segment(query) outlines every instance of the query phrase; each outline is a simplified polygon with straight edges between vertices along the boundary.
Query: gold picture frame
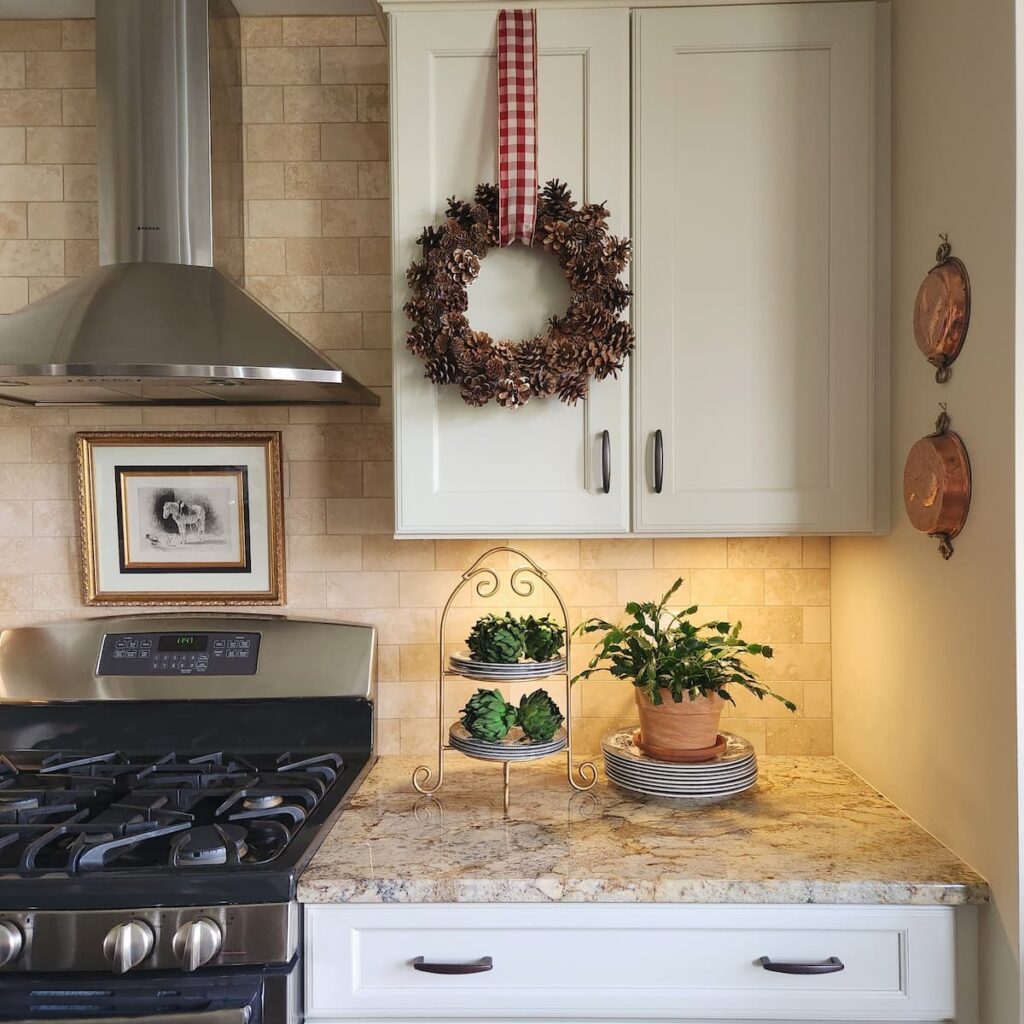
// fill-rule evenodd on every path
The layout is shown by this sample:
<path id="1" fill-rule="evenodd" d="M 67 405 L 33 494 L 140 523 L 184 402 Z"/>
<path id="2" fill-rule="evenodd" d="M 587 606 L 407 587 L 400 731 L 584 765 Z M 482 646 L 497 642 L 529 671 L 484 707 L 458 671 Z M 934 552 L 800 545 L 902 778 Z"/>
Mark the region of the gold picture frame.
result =
<path id="1" fill-rule="evenodd" d="M 281 433 L 276 431 L 95 431 L 76 434 L 81 528 L 81 562 L 83 601 L 90 606 L 261 606 L 286 603 L 283 482 Z"/>

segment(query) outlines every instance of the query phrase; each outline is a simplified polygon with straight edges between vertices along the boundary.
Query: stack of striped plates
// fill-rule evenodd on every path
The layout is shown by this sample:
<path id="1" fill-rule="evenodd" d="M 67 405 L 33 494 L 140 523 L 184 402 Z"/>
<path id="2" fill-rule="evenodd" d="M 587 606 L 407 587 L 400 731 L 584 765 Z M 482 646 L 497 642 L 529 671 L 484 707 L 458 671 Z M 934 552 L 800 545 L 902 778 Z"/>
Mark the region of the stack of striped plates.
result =
<path id="1" fill-rule="evenodd" d="M 512 663 L 499 663 L 483 662 L 473 659 L 468 652 L 461 652 L 450 656 L 450 672 L 469 678 L 497 682 L 511 682 L 526 681 L 566 672 L 566 659 L 562 657 L 543 662 L 530 661 L 526 660 Z"/>
<path id="2" fill-rule="evenodd" d="M 563 750 L 568 742 L 565 727 L 559 729 L 550 741 L 542 742 L 531 742 L 519 727 L 512 728 L 502 741 L 490 742 L 478 739 L 472 736 L 461 723 L 456 723 L 451 726 L 449 734 L 451 747 L 469 756 L 485 760 L 512 761 L 524 761 L 545 757 Z"/>
<path id="3" fill-rule="evenodd" d="M 642 752 L 633 742 L 636 726 L 609 732 L 602 741 L 606 776 L 614 783 L 625 790 L 651 796 L 690 799 L 721 799 L 739 794 L 752 787 L 757 782 L 757 762 L 752 746 L 745 739 L 730 733 L 722 733 L 727 741 L 726 751 L 714 759 L 697 763 L 675 763 L 655 760 Z"/>

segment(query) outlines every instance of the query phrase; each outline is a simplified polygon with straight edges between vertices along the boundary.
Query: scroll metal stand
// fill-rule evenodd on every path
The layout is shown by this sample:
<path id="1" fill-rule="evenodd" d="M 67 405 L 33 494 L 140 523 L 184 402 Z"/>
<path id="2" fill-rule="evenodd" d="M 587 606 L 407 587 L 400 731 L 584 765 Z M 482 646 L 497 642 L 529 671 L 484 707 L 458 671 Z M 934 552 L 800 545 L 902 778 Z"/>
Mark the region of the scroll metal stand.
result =
<path id="1" fill-rule="evenodd" d="M 568 783 L 578 792 L 589 791 L 597 783 L 598 772 L 592 761 L 583 761 L 577 767 L 574 762 L 573 740 L 572 689 L 570 682 L 571 650 L 571 630 L 565 603 L 545 571 L 525 553 L 509 546 L 501 545 L 486 551 L 463 573 L 460 581 L 449 596 L 442 612 L 439 628 L 438 711 L 437 769 L 422 764 L 413 771 L 412 784 L 416 791 L 427 796 L 435 794 L 444 782 L 444 752 L 454 749 L 447 741 L 444 714 L 445 683 L 448 676 L 459 674 L 450 672 L 446 666 L 445 644 L 447 619 L 455 599 L 466 586 L 475 580 L 474 588 L 478 596 L 489 599 L 501 590 L 501 580 L 496 569 L 483 564 L 493 556 L 502 552 L 521 557 L 527 564 L 513 569 L 510 574 L 509 585 L 512 593 L 520 597 L 530 597 L 535 591 L 534 577 L 542 582 L 557 602 L 565 630 L 566 672 L 557 675 L 566 679 L 566 701 L 565 714 L 567 773 Z M 506 815 L 510 807 L 511 762 L 495 756 L 494 761 L 501 761 L 503 769 L 503 807 Z"/>

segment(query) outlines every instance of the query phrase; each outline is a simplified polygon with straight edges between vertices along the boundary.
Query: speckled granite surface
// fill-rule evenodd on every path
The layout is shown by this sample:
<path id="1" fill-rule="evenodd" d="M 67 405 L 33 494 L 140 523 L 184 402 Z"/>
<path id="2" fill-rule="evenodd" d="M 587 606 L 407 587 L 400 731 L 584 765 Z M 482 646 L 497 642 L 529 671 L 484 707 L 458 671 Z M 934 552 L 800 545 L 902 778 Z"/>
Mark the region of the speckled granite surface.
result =
<path id="1" fill-rule="evenodd" d="M 565 778 L 565 758 L 512 767 L 512 805 L 507 819 L 501 811 L 501 766 L 479 763 L 448 753 L 445 782 L 437 801 L 417 796 L 409 782 L 416 760 L 385 757 L 371 772 L 300 880 L 299 900 L 307 902 L 557 902 L 954 904 L 986 902 L 989 887 L 976 873 L 832 757 L 763 757 L 756 788 L 721 804 L 682 808 L 664 801 L 629 797 L 602 778 L 590 794 L 573 794 Z"/>

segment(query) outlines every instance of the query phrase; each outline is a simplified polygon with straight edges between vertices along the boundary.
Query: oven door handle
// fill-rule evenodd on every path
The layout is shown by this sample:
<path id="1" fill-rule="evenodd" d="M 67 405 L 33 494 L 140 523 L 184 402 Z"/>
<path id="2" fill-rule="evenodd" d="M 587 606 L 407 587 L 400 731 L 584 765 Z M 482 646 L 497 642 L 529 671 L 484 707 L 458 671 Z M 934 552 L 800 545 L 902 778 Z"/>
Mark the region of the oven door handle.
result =
<path id="1" fill-rule="evenodd" d="M 249 1006 L 240 1008 L 197 1012 L 171 1013 L 162 1013 L 131 1017 L 115 1016 L 106 1016 L 82 1018 L 75 1018 L 74 1024 L 248 1024 L 251 1014 Z M 68 1017 L 56 1020 L 32 1018 L 7 1022 L 5 1024 L 70 1024 Z"/>

